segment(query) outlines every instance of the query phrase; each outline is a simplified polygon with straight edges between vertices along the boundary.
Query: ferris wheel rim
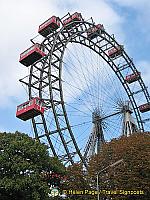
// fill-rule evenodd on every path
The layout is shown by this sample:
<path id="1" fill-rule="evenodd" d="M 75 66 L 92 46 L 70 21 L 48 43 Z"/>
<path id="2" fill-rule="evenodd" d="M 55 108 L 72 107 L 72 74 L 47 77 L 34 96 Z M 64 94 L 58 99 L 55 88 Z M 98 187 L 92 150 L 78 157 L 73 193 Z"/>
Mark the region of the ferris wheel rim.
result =
<path id="1" fill-rule="evenodd" d="M 49 60 L 49 69 L 50 70 L 53 53 L 57 40 L 60 35 L 60 33 L 61 35 L 64 29 L 65 31 L 65 27 L 63 27 L 56 35 L 54 39 L 53 45 L 51 51 L 50 50 L 50 55 L 49 57 L 51 60 Z M 34 65 L 32 65 L 31 68 L 30 72 L 29 89 L 29 98 L 33 97 L 32 96 L 31 87 L 32 89 L 32 83 L 31 85 L 32 79 L 32 72 Z M 53 111 L 55 114 L 55 118 L 56 116 L 55 120 L 58 121 L 56 118 L 57 118 L 54 109 L 55 106 L 53 101 L 52 94 L 50 94 L 51 101 L 51 105 L 53 106 Z M 94 24 L 88 22 L 82 21 L 84 22 L 80 22 L 80 25 L 86 24 L 90 24 L 92 27 Z M 46 126 L 46 121 L 43 115 L 42 117 L 43 123 L 45 127 L 45 129 L 47 129 Z M 108 34 L 106 35 L 110 37 L 110 38 L 114 40 L 115 44 L 118 44 L 119 45 L 114 38 L 112 38 L 106 31 L 105 34 Z M 42 99 L 42 92 L 43 91 L 39 90 L 39 95 Z M 36 128 L 36 124 L 33 118 L 32 120 L 33 126 L 35 126 Z M 124 54 L 130 59 L 126 52 L 123 49 Z M 138 110 L 138 106 L 136 105 L 135 109 L 138 111 L 140 117 L 140 114 Z M 50 93 L 52 93 L 53 92 L 51 87 L 49 90 Z M 65 107 L 64 102 L 65 101 L 60 102 L 62 103 L 63 107 Z M 140 83 L 144 83 L 141 77 Z M 49 78 L 49 84 L 50 82 L 49 86 L 51 85 L 51 81 Z M 135 69 L 136 69 L 133 63 L 132 61 L 133 67 Z M 76 37 L 81 37 L 81 35 L 76 35 L 78 36 Z M 85 33 L 87 29 L 83 32 L 84 33 Z M 71 156 L 69 159 L 72 160 Z M 65 51 L 65 47 L 64 50 L 63 55 Z M 69 39 L 69 41 L 72 37 L 72 36 Z M 72 127 L 69 124 L 70 128 Z M 141 130 L 144 131 L 144 128 Z M 108 63 L 109 65 L 110 67 L 110 63 Z M 42 73 L 41 71 L 41 75 L 42 77 Z M 146 91 L 147 93 L 148 95 L 148 91 Z M 128 96 L 130 97 L 129 100 L 131 97 L 129 95 Z M 89 40 L 90 42 L 92 41 L 90 40 Z M 92 43 L 94 43 L 93 40 Z M 51 148 L 53 148 L 52 145 Z M 68 155 L 70 154 L 68 153 L 67 153 Z M 45 41 L 47 40 L 46 38 Z M 133 95 L 132 97 L 134 98 Z M 47 136 L 48 138 L 48 133 Z M 79 32 L 77 33 L 79 34 Z M 60 70 L 62 70 L 61 68 Z M 49 72 L 50 75 L 50 71 Z M 46 132 L 48 132 L 47 130 Z M 127 86 L 127 83 L 126 84 Z M 144 90 L 145 92 L 145 89 Z M 136 104 L 136 101 L 135 102 Z M 38 138 L 38 135 L 37 136 Z"/>

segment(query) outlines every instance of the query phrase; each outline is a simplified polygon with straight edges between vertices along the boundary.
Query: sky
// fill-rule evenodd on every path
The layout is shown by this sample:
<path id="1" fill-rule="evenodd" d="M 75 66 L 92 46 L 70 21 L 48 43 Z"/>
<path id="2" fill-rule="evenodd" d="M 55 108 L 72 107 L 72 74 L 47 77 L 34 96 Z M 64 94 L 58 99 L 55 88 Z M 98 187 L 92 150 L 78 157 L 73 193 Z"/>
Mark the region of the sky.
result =
<path id="1" fill-rule="evenodd" d="M 15 117 L 16 109 L 17 105 L 25 101 L 28 97 L 26 91 L 19 81 L 19 79 L 25 76 L 28 72 L 28 68 L 22 65 L 18 62 L 20 53 L 27 49 L 31 44 L 30 39 L 37 35 L 38 26 L 44 21 L 53 15 L 61 17 L 68 13 L 68 12 L 73 13 L 76 11 L 81 12 L 85 19 L 92 17 L 96 23 L 103 23 L 107 32 L 115 35 L 120 44 L 123 44 L 129 56 L 133 58 L 134 63 L 142 74 L 143 79 L 150 93 L 150 53 L 149 49 L 150 43 L 150 21 L 149 23 L 150 15 L 150 0 L 91 0 L 24 0 L 0 0 L 0 22 L 1 26 L 0 31 L 1 48 L 0 53 L 0 124 L 0 131 L 13 132 L 17 130 L 26 133 L 30 133 L 31 126 L 30 122 L 23 122 Z"/>

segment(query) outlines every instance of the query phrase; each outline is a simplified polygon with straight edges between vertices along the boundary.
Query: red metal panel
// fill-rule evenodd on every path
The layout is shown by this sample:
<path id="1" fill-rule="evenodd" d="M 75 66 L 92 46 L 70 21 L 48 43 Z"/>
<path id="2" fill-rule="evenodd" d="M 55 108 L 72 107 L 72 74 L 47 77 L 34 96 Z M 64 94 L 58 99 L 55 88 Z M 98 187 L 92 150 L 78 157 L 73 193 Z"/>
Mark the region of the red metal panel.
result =
<path id="1" fill-rule="evenodd" d="M 42 102 L 39 98 L 35 98 L 22 104 L 18 106 L 17 105 L 16 117 L 21 119 L 25 121 L 32 118 L 36 116 L 44 113 L 44 108 L 42 104 Z M 37 105 L 36 100 L 37 99 L 39 100 L 39 104 L 41 105 Z"/>
<path id="2" fill-rule="evenodd" d="M 108 56 L 112 58 L 116 56 L 121 54 L 122 50 L 123 49 L 119 46 L 113 48 L 109 50 L 108 51 Z"/>
<path id="3" fill-rule="evenodd" d="M 45 37 L 46 36 L 52 32 L 54 30 L 58 29 L 60 27 L 60 23 L 59 19 L 55 16 L 53 16 L 47 20 L 39 26 L 38 33 L 39 33 L 43 36 Z"/>
<path id="4" fill-rule="evenodd" d="M 20 54 L 20 58 L 19 62 L 25 58 L 29 55 L 33 53 L 35 50 L 35 45 L 32 46 L 26 50 L 22 53 Z"/>
<path id="5" fill-rule="evenodd" d="M 43 57 L 47 55 L 37 47 L 36 46 L 35 51 L 41 55 Z"/>
<path id="6" fill-rule="evenodd" d="M 95 26 L 88 29 L 87 32 L 87 37 L 91 39 L 95 38 L 97 35 L 97 33 L 100 29 L 101 31 L 104 30 L 104 26 L 102 24 L 99 24 L 95 25 Z"/>
<path id="7" fill-rule="evenodd" d="M 38 60 L 46 55 L 42 50 L 41 51 L 39 47 L 40 45 L 38 44 L 34 44 L 34 45 L 27 49 L 27 50 L 20 54 L 20 58 L 19 62 L 26 66 L 28 66 L 32 64 Z"/>
<path id="8" fill-rule="evenodd" d="M 139 108 L 140 112 L 143 112 L 141 113 L 145 112 L 150 111 L 150 103 L 145 103 L 147 104 L 140 105 Z"/>
<path id="9" fill-rule="evenodd" d="M 126 76 L 125 79 L 129 84 L 134 82 L 138 80 L 139 80 L 139 79 L 141 75 L 141 73 L 140 72 L 136 72 L 132 74 Z"/>
<path id="10" fill-rule="evenodd" d="M 75 13 L 67 18 L 68 19 L 63 20 L 63 26 L 67 25 L 68 24 L 73 21 L 81 21 L 82 19 L 81 13 L 75 12 Z M 73 23 L 72 25 L 74 25 Z"/>

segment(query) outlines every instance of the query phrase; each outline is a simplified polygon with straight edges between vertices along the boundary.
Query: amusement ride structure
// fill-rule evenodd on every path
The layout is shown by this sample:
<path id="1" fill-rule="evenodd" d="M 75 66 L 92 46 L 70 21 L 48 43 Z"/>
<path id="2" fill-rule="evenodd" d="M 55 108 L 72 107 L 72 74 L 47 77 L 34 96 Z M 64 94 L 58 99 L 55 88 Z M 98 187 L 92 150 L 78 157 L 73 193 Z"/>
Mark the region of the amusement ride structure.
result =
<path id="1" fill-rule="evenodd" d="M 128 136 L 135 132 L 145 132 L 145 124 L 149 121 L 148 114 L 150 110 L 150 96 L 142 78 L 142 75 L 135 66 L 132 59 L 128 56 L 123 46 L 118 43 L 113 35 L 108 34 L 105 30 L 103 24 L 95 24 L 92 18 L 88 20 L 84 20 L 81 14 L 77 12 L 71 15 L 70 13 L 61 18 L 53 16 L 39 26 L 38 32 L 38 36 L 31 40 L 33 44 L 30 48 L 20 54 L 20 58 L 19 62 L 30 69 L 29 75 L 19 80 L 27 87 L 28 93 L 28 101 L 18 106 L 16 116 L 25 121 L 31 119 L 33 127 L 34 137 L 48 145 L 50 154 L 61 159 L 66 163 L 72 164 L 77 161 L 81 161 L 86 166 L 89 157 L 101 151 L 101 147 L 103 143 L 121 135 Z M 42 38 L 40 43 L 38 37 Z"/>

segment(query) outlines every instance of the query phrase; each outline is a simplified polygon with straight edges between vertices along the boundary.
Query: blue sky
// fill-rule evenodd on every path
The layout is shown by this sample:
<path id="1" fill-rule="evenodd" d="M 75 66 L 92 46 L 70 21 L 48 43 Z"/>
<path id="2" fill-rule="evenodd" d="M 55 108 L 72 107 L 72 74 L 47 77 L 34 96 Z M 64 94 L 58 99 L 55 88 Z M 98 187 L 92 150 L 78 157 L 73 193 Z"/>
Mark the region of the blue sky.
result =
<path id="1" fill-rule="evenodd" d="M 126 50 L 131 57 L 132 56 L 137 67 L 142 73 L 145 84 L 150 88 L 150 53 L 149 49 L 150 43 L 150 21 L 149 23 L 150 15 L 150 0 L 91 0 L 42 0 L 0 0 L 0 20 L 1 24 L 0 33 L 1 43 L 0 66 L 1 71 L 0 76 L 0 131 L 8 131 L 12 132 L 18 130 L 30 134 L 31 125 L 30 122 L 23 122 L 15 117 L 16 107 L 19 104 L 25 101 L 27 97 L 27 93 L 22 86 L 19 81 L 29 70 L 18 62 L 19 58 L 19 54 L 31 45 L 30 39 L 37 35 L 37 30 L 39 25 L 48 18 L 53 15 L 62 17 L 68 12 L 72 13 L 76 11 L 81 12 L 85 19 L 92 17 L 97 23 L 99 22 L 104 24 L 106 31 L 113 34 L 114 33 L 119 42 L 124 45 Z"/>

